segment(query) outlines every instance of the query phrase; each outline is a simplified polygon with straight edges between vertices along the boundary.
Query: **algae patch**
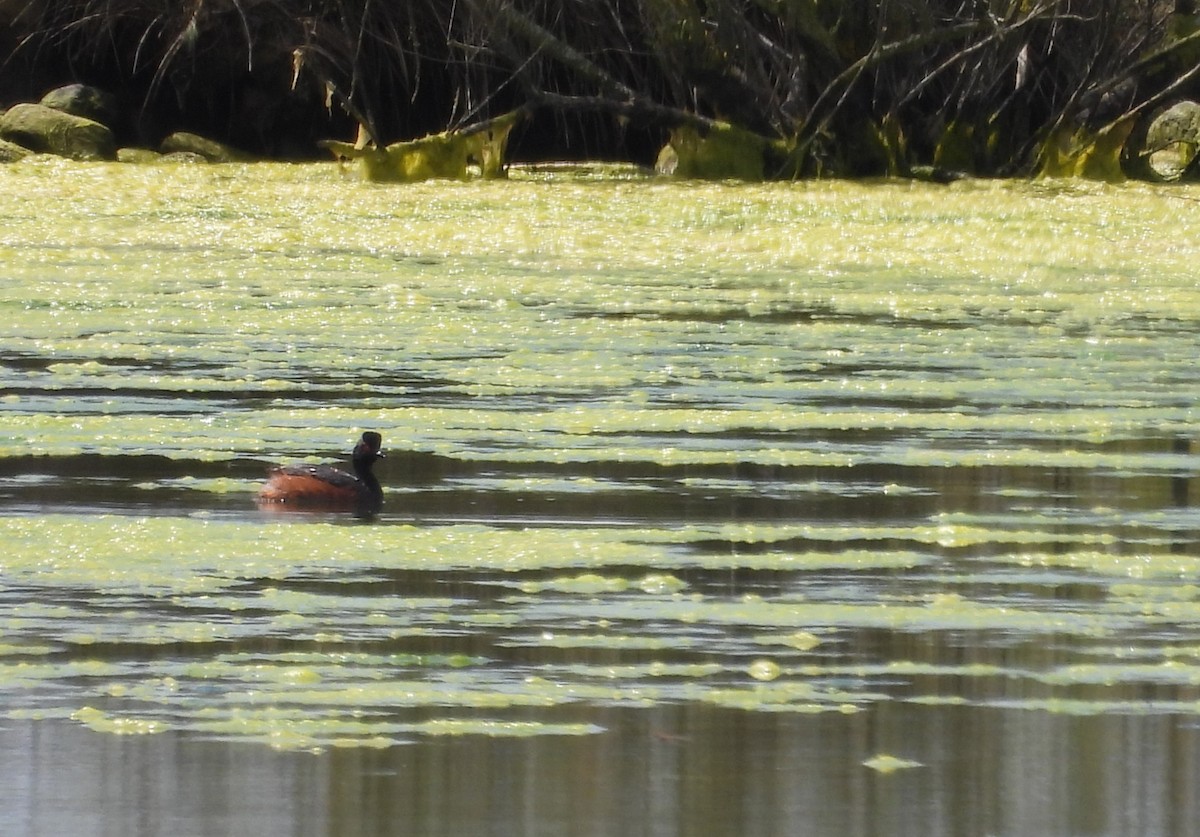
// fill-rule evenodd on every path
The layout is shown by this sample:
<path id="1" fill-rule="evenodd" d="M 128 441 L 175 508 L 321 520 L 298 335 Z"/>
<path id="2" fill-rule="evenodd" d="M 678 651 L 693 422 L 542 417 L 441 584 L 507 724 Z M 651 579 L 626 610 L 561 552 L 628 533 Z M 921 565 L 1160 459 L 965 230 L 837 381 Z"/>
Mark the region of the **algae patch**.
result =
<path id="1" fill-rule="evenodd" d="M 898 771 L 922 767 L 925 765 L 913 760 L 907 759 L 886 753 L 880 753 L 864 761 L 863 765 L 879 773 L 887 775 Z"/>
<path id="2" fill-rule="evenodd" d="M 0 691 L 12 716 L 66 718 L 111 733 L 167 729 L 294 750 L 394 747 L 425 736 L 597 735 L 605 711 L 700 707 L 715 713 L 870 713 L 892 702 L 1061 714 L 1200 714 L 1195 480 L 1200 298 L 1194 188 L 968 181 L 943 189 L 908 183 L 685 184 L 514 172 L 509 182 L 419 183 L 392 190 L 343 179 L 334 166 L 83 167 L 36 159 L 0 169 L 0 316 L 0 539 Z M 377 517 L 260 515 L 250 500 L 269 463 L 344 463 L 347 445 L 367 427 L 383 430 L 389 456 L 378 468 L 389 498 Z"/>

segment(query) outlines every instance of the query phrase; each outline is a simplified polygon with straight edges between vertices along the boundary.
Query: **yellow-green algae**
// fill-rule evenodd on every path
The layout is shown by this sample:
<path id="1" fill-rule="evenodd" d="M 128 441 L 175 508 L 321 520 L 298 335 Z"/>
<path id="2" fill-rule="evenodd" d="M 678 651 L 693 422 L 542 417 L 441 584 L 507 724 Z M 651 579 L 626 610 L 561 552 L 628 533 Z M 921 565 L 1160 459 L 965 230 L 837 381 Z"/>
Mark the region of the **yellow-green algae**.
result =
<path id="1" fill-rule="evenodd" d="M 925 766 L 917 761 L 900 757 L 887 753 L 879 753 L 863 762 L 863 765 L 879 773 L 888 774 L 901 770 Z"/>
<path id="2" fill-rule="evenodd" d="M 160 721 L 133 717 L 116 717 L 92 707 L 83 707 L 71 714 L 72 719 L 80 722 L 98 732 L 104 732 L 121 735 L 135 735 L 159 733 L 165 731 L 168 727 Z"/>
<path id="3" fill-rule="evenodd" d="M 16 500 L 0 514 L 0 688 L 12 717 L 70 718 L 107 733 L 182 730 L 300 750 L 390 746 L 424 735 L 593 734 L 600 726 L 557 714 L 597 706 L 649 707 L 678 702 L 749 711 L 863 712 L 886 700 L 989 705 L 1059 713 L 1200 713 L 1200 603 L 1187 500 L 1197 419 L 1200 229 L 1196 187 L 967 181 L 943 188 L 906 183 L 684 184 L 515 172 L 509 183 L 437 183 L 388 190 L 342 177 L 334 166 L 85 167 L 37 157 L 0 169 L 1 452 L 0 490 Z M 249 499 L 267 460 L 325 461 L 368 426 L 385 431 L 389 501 L 378 525 L 256 516 Z M 424 520 L 408 503 L 440 493 L 483 497 L 474 519 Z M 452 464 L 445 478 L 404 468 L 436 459 Z M 615 520 L 588 515 L 616 494 Z M 138 461 L 126 494 L 109 490 Z M 80 510 L 58 509 L 60 488 Z"/>
<path id="4" fill-rule="evenodd" d="M 929 319 L 930 330 L 890 349 L 934 355 L 954 341 L 1004 338 L 1003 333 L 963 335 L 959 323 L 1016 318 L 1049 330 L 1038 338 L 1055 354 L 1064 333 L 1083 328 L 1098 340 L 1090 351 L 1150 370 L 1152 359 L 1127 356 L 1132 337 L 1120 327 L 1134 317 L 1170 321 L 1196 302 L 1188 271 L 1197 252 L 1183 216 L 1152 189 L 970 183 L 943 190 L 896 184 L 874 189 L 834 184 L 670 187 L 646 183 L 525 183 L 418 186 L 395 194 L 338 179 L 328 167 L 223 167 L 175 172 L 107 166 L 80 172 L 42 161 L 5 168 L 6 186 L 39 211 L 8 207 L 23 223 L 9 226 L 0 242 L 17 294 L 4 297 L 13 348 L 81 357 L 56 364 L 36 377 L 49 388 L 113 380 L 187 392 L 231 387 L 303 393 L 315 385 L 289 371 L 296 360 L 347 373 L 391 356 L 396 332 L 421 338 L 405 361 L 415 371 L 428 369 L 467 340 L 501 351 L 454 363 L 454 385 L 476 393 L 556 386 L 652 387 L 668 379 L 703 390 L 706 370 L 683 352 L 665 357 L 632 340 L 688 334 L 689 317 L 728 319 L 727 340 L 751 331 L 755 318 L 818 312 Z M 889 388 L 932 397 L 992 390 L 1003 381 L 986 376 L 938 380 L 897 375 Z M 741 364 L 712 370 L 760 391 L 785 370 L 779 354 L 741 355 Z M 867 352 L 840 344 L 848 329 L 836 318 L 793 336 L 845 355 Z M 137 361 L 184 356 L 205 366 L 164 375 L 137 368 Z M 365 293 L 378 304 L 329 333 L 330 312 L 350 308 Z M 1138 256 L 1157 223 L 1173 225 L 1151 265 Z M 884 382 L 836 377 L 801 387 L 878 389 Z M 580 305 L 614 314 L 632 312 L 646 321 L 573 317 Z M 1037 258 L 996 260 L 1013 240 Z M 500 208 L 520 224 L 495 224 L 484 220 Z M 953 201 L 988 211 L 954 216 Z M 107 365 L 96 357 L 125 357 L 124 365 Z M 65 263 L 73 272 L 66 281 L 55 269 Z M 345 383 L 369 392 L 370 380 Z"/>
<path id="5" fill-rule="evenodd" d="M 510 572 L 558 568 L 594 568 L 579 575 L 520 582 L 517 586 L 527 594 L 550 590 L 580 593 L 639 591 L 663 595 L 685 591 L 687 582 L 676 574 L 644 571 L 630 578 L 595 571 L 613 565 L 649 568 L 687 566 L 796 569 L 913 567 L 935 561 L 934 554 L 913 551 L 908 545 L 954 547 L 985 545 L 1013 549 L 997 558 L 1026 566 L 1038 563 L 1090 567 L 1138 577 L 1153 573 L 1184 577 L 1195 569 L 1197 559 L 1176 555 L 1125 555 L 1096 551 L 1093 546 L 1112 539 L 1102 534 L 931 523 L 913 526 L 724 524 L 663 528 L 599 528 L 582 531 L 560 527 L 491 528 L 485 525 L 348 527 L 331 520 L 297 527 L 290 522 L 265 522 L 248 529 L 238 521 L 221 518 L 79 514 L 0 518 L 0 534 L 11 549 L 0 558 L 0 568 L 10 580 L 52 580 L 54 584 L 171 596 L 215 593 L 242 579 L 286 579 L 296 576 L 296 551 L 303 551 L 302 574 L 319 577 L 386 567 L 415 570 L 450 570 L 480 567 Z M 326 600 L 264 586 L 257 594 L 257 603 L 287 612 L 303 611 Z M 880 548 L 798 552 L 789 545 L 798 540 L 818 543 L 876 541 Z M 733 551 L 680 553 L 677 546 L 711 541 L 730 544 Z M 1052 554 L 1028 552 L 1022 547 L 1045 542 L 1077 544 L 1079 549 Z M 738 551 L 737 545 L 775 547 L 770 552 Z M 362 603 L 367 608 L 380 601 L 373 596 Z"/>

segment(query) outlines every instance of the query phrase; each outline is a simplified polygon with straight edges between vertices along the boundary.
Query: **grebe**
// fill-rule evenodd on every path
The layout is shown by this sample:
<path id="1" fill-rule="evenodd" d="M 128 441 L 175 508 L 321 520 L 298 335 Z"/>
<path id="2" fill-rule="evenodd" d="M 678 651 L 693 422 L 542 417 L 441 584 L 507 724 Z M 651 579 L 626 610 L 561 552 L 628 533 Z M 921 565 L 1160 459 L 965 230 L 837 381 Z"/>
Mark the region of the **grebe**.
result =
<path id="1" fill-rule="evenodd" d="M 260 504 L 278 503 L 293 507 L 377 511 L 382 505 L 382 487 L 371 470 L 375 461 L 384 457 L 381 448 L 381 434 L 369 431 L 364 433 L 352 452 L 353 474 L 326 465 L 295 465 L 272 468 L 267 482 L 259 490 L 258 499 Z"/>

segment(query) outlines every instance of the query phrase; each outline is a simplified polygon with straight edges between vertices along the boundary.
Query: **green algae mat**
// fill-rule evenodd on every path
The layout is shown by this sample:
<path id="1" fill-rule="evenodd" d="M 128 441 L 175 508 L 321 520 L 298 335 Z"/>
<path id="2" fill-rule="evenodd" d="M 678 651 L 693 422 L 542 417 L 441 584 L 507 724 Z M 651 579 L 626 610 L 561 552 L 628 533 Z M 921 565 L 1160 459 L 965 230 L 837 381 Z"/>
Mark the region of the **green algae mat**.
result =
<path id="1" fill-rule="evenodd" d="M 0 692 L 8 718 L 62 718 L 116 735 L 172 731 L 296 750 L 391 746 L 435 736 L 603 736 L 605 708 L 697 704 L 757 713 L 871 713 L 889 701 L 1065 714 L 1174 714 L 1200 721 L 1200 520 L 1195 504 L 1200 373 L 1200 190 L 1065 182 L 682 184 L 634 176 L 571 177 L 560 171 L 516 171 L 508 182 L 370 186 L 329 165 L 85 166 L 37 158 L 0 169 Z M 385 509 L 374 518 L 258 510 L 253 493 L 273 461 L 341 462 L 362 429 L 383 433 Z M 880 772 L 910 765 L 881 753 Z"/>

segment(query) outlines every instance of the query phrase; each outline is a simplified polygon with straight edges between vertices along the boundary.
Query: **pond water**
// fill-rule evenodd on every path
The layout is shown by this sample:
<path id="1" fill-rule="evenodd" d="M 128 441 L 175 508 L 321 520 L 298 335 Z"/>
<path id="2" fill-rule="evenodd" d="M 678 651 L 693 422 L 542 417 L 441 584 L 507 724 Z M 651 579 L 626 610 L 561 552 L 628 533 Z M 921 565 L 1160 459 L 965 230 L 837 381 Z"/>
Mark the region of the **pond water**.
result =
<path id="1" fill-rule="evenodd" d="M 523 171 L 507 182 L 370 186 L 329 165 L 127 166 L 32 159 L 0 170 L 0 743 L 0 831 L 6 835 L 94 834 L 1069 835 L 1200 835 L 1200 553 L 1196 441 L 1200 382 L 1200 189 L 1056 183 L 682 185 L 613 173 Z M 383 433 L 385 507 L 374 517 L 258 508 L 254 494 L 271 462 L 340 462 L 365 429 Z"/>

